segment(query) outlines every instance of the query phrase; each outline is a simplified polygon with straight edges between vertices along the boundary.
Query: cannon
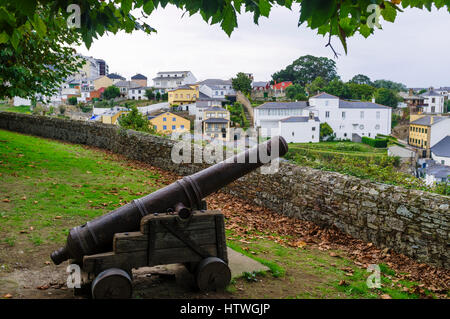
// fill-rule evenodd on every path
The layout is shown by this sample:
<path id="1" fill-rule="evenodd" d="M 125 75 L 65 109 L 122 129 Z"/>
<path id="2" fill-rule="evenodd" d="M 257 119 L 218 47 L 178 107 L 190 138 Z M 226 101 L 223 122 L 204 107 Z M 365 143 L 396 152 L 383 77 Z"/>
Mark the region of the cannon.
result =
<path id="1" fill-rule="evenodd" d="M 132 269 L 147 266 L 182 263 L 195 275 L 197 287 L 204 291 L 225 288 L 231 278 L 227 256 L 223 216 L 220 211 L 208 211 L 204 198 L 268 162 L 286 154 L 289 148 L 282 137 L 276 136 L 269 140 L 232 157 L 173 183 L 142 198 L 136 199 L 121 207 L 82 225 L 71 229 L 68 235 L 66 245 L 50 254 L 52 260 L 56 265 L 70 259 L 71 264 L 78 264 L 82 270 L 83 287 L 90 287 L 93 298 L 125 298 L 131 296 Z"/>

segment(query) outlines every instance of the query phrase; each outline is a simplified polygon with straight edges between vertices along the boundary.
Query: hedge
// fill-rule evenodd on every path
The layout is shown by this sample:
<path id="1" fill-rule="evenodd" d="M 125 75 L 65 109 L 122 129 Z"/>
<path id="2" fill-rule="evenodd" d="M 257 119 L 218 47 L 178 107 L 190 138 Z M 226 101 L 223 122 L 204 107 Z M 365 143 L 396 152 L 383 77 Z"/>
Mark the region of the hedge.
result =
<path id="1" fill-rule="evenodd" d="M 380 139 L 378 138 L 374 139 L 367 137 L 363 136 L 362 139 L 362 143 L 369 145 L 376 148 L 385 148 L 387 147 L 388 139 Z"/>

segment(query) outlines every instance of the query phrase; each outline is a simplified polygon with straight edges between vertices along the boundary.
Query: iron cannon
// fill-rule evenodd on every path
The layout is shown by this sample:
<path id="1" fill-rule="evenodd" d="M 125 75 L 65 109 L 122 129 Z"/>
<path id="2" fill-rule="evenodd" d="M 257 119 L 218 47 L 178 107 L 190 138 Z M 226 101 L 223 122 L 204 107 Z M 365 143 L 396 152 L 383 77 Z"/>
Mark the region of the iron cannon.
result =
<path id="1" fill-rule="evenodd" d="M 277 136 L 265 142 L 194 174 L 185 177 L 161 189 L 127 204 L 82 225 L 71 229 L 65 246 L 53 252 L 50 257 L 56 265 L 68 260 L 82 267 L 92 290 L 92 295 L 97 298 L 114 298 L 113 290 L 104 288 L 113 284 L 124 285 L 130 289 L 116 289 L 122 299 L 131 289 L 131 269 L 146 266 L 174 263 L 182 263 L 189 266 L 197 275 L 197 284 L 203 290 L 221 287 L 229 283 L 230 277 L 227 260 L 223 215 L 216 211 L 207 211 L 204 198 L 268 162 L 286 154 L 288 150 L 287 142 L 281 137 Z M 210 279 L 216 275 L 216 281 Z"/>

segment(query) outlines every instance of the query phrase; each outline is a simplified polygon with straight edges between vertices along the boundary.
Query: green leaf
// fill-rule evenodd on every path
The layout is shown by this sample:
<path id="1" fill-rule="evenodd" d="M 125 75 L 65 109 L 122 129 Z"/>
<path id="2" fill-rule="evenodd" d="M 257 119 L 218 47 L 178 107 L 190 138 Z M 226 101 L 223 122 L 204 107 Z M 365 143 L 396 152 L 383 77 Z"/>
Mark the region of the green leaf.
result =
<path id="1" fill-rule="evenodd" d="M 147 1 L 146 1 L 143 7 L 144 12 L 147 14 L 152 14 L 150 13 L 154 10 L 155 6 L 153 2 L 153 0 L 149 0 Z"/>
<path id="2" fill-rule="evenodd" d="M 11 44 L 16 51 L 18 47 L 18 46 L 21 36 L 20 32 L 16 29 L 13 33 L 10 39 Z"/>
<path id="3" fill-rule="evenodd" d="M 7 33 L 6 32 L 2 32 L 1 34 L 0 32 L 0 44 L 3 43 L 7 43 L 9 39 L 9 37 Z"/>
<path id="4" fill-rule="evenodd" d="M 222 29 L 225 31 L 228 36 L 230 36 L 235 27 L 237 27 L 237 19 L 235 11 L 232 5 L 230 4 L 225 6 L 223 13 L 223 20 L 221 24 Z"/>
<path id="5" fill-rule="evenodd" d="M 389 3 L 385 2 L 386 5 L 384 9 L 381 9 L 381 14 L 386 21 L 390 22 L 394 22 L 397 14 L 397 11 L 395 7 Z"/>
<path id="6" fill-rule="evenodd" d="M 263 16 L 268 17 L 271 9 L 271 5 L 268 0 L 259 0 L 259 6 L 260 14 Z"/>
<path id="7" fill-rule="evenodd" d="M 373 32 L 373 29 L 371 28 L 366 24 L 361 24 L 359 28 L 359 31 L 362 36 L 366 38 Z"/>
<path id="8" fill-rule="evenodd" d="M 31 20 L 31 22 L 34 28 L 37 33 L 41 38 L 44 37 L 47 31 L 47 28 L 44 22 L 38 14 L 35 14 L 33 18 L 33 20 Z"/>
<path id="9" fill-rule="evenodd" d="M 133 0 L 122 0 L 121 3 L 121 9 L 125 12 L 123 13 L 128 14 L 131 10 L 133 2 Z"/>

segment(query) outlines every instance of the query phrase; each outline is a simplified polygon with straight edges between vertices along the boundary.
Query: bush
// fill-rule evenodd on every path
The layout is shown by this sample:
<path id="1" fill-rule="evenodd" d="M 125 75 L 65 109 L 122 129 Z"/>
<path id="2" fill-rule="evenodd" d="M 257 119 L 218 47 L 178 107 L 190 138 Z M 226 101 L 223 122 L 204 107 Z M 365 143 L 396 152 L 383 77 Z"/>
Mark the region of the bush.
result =
<path id="1" fill-rule="evenodd" d="M 67 98 L 69 99 L 67 100 L 70 105 L 76 105 L 77 103 L 77 97 L 69 97 L 71 98 Z"/>
<path id="2" fill-rule="evenodd" d="M 376 148 L 385 148 L 387 147 L 388 139 L 377 139 L 379 138 L 374 139 L 367 137 L 363 136 L 362 139 L 362 143 L 369 145 Z"/>
<path id="3" fill-rule="evenodd" d="M 61 115 L 64 115 L 66 110 L 66 107 L 64 105 L 60 105 L 59 107 L 59 111 Z"/>

